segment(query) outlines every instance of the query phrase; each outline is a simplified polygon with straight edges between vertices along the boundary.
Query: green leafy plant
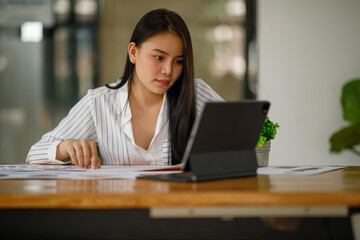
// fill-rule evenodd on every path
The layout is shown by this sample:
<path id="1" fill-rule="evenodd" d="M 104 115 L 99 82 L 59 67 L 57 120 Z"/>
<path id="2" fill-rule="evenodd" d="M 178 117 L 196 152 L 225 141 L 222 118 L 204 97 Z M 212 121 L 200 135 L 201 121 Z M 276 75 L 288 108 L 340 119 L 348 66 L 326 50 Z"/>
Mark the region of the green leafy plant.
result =
<path id="1" fill-rule="evenodd" d="M 343 118 L 351 124 L 339 130 L 333 134 L 330 138 L 331 147 L 330 151 L 338 153 L 346 149 L 347 149 L 360 156 L 360 151 L 356 150 L 355 146 L 360 144 L 360 79 L 353 79 L 348 82 L 343 86 L 342 91 L 341 102 L 343 113 Z"/>
<path id="2" fill-rule="evenodd" d="M 263 128 L 257 143 L 257 147 L 260 148 L 262 147 L 264 143 L 270 140 L 274 139 L 277 133 L 277 128 L 279 128 L 279 127 L 278 123 L 273 123 L 268 116 L 267 116 L 264 123 Z"/>

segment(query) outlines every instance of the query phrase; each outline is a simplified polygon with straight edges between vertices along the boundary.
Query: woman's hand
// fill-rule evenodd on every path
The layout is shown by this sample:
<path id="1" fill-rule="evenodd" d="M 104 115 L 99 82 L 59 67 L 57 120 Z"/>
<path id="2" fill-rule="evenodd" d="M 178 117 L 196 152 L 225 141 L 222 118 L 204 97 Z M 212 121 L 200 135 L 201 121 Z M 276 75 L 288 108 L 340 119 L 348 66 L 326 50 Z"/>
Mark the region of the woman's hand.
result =
<path id="1" fill-rule="evenodd" d="M 91 165 L 91 169 L 101 168 L 100 160 L 97 151 L 96 143 L 93 141 L 81 139 L 65 139 L 58 145 L 56 155 L 56 159 L 64 161 L 70 157 L 73 163 L 77 166 L 83 168 L 87 168 Z"/>

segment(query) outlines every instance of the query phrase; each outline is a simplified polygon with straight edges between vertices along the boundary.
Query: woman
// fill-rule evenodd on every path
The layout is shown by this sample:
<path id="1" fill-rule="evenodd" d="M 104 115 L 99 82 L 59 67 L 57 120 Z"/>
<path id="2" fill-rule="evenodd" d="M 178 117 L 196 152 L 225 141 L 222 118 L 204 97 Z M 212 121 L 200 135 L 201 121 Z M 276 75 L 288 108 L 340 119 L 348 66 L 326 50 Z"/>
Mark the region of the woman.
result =
<path id="1" fill-rule="evenodd" d="M 72 163 L 80 167 L 87 168 L 91 165 L 93 169 L 101 167 L 97 146 L 100 151 L 104 164 L 117 165 L 167 165 L 180 163 L 194 120 L 199 114 L 204 104 L 209 101 L 223 101 L 223 99 L 203 81 L 199 79 L 194 79 L 193 54 L 191 39 L 187 26 L 181 17 L 174 12 L 164 9 L 158 9 L 149 12 L 141 18 L 135 28 L 128 46 L 128 53 L 123 76 L 115 83 L 91 90 L 71 109 L 67 117 L 63 119 L 55 129 L 45 134 L 39 142 L 32 146 L 27 157 L 27 163 Z"/>

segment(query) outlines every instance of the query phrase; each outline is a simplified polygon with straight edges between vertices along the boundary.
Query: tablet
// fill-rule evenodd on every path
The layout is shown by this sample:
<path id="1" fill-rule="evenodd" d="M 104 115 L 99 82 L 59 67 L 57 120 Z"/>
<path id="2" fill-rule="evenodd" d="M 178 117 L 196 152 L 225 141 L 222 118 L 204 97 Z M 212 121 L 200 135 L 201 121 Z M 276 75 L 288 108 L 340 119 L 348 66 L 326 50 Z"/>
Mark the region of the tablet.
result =
<path id="1" fill-rule="evenodd" d="M 191 182 L 211 180 L 223 178 L 239 177 L 256 175 L 257 166 L 257 160 L 255 151 L 258 139 L 261 133 L 265 119 L 269 110 L 270 102 L 266 101 L 249 101 L 225 102 L 210 102 L 206 104 L 201 114 L 196 120 L 193 126 L 182 160 L 182 167 L 183 173 L 141 176 L 140 179 L 152 179 L 172 181 Z"/>

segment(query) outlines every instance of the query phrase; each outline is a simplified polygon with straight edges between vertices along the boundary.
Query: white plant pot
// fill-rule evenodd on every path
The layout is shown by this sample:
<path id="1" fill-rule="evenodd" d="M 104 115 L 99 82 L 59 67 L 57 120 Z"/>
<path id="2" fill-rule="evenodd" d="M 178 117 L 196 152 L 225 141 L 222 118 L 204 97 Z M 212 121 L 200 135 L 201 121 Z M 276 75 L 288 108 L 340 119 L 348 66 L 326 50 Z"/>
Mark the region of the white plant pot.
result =
<path id="1" fill-rule="evenodd" d="M 269 155 L 271 143 L 270 141 L 266 141 L 261 148 L 256 148 L 256 152 L 258 165 L 260 167 L 267 167 L 269 164 Z"/>

